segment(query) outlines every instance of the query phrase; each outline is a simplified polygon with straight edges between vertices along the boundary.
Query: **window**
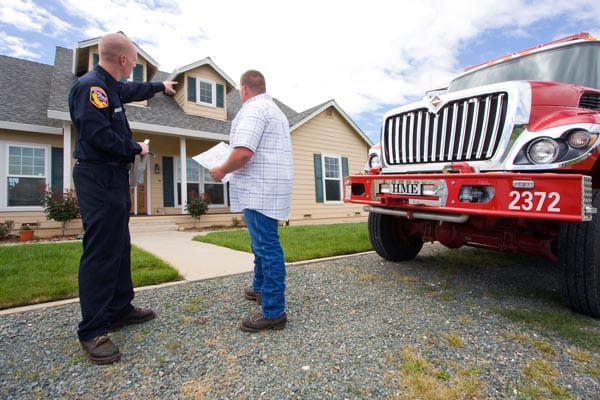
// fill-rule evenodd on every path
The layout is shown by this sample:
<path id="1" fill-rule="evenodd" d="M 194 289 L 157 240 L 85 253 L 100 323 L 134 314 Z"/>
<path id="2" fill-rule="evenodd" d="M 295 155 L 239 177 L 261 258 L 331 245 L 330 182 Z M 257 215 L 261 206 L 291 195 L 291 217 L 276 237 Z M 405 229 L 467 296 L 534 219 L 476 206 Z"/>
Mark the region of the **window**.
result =
<path id="1" fill-rule="evenodd" d="M 137 62 L 135 66 L 133 69 L 128 81 L 140 82 L 144 82 L 143 74 L 144 68 L 142 64 L 138 63 Z M 92 59 L 92 67 L 94 67 L 98 64 L 99 60 L 99 57 L 98 53 L 93 53 Z"/>
<path id="2" fill-rule="evenodd" d="M 324 174 L 323 178 L 324 188 L 324 202 L 330 202 L 334 201 L 337 202 L 342 201 L 342 184 L 341 161 L 340 157 L 323 156 L 323 160 Z"/>
<path id="3" fill-rule="evenodd" d="M 316 203 L 328 203 L 343 204 L 342 193 L 342 184 L 343 177 L 348 175 L 348 158 L 346 157 L 331 155 L 324 155 L 316 153 L 313 154 L 314 164 L 315 189 L 316 199 Z"/>
<path id="4" fill-rule="evenodd" d="M 48 169 L 49 171 L 48 148 L 34 145 L 24 145 L 8 144 L 4 146 L 0 143 L 0 152 L 7 155 L 6 160 L 6 164 L 0 168 L 0 175 L 4 175 L 5 183 L 0 190 L 4 194 L 0 200 L 0 207 L 41 207 L 44 192 L 48 183 L 49 178 Z"/>
<path id="5" fill-rule="evenodd" d="M 205 81 L 199 80 L 198 79 L 199 84 L 200 102 L 200 103 L 204 103 L 208 104 L 213 105 L 213 85 L 210 83 Z"/>
<path id="6" fill-rule="evenodd" d="M 205 195 L 210 205 L 219 206 L 226 206 L 226 185 L 220 182 L 215 182 L 206 169 L 191 159 L 186 159 L 187 186 L 187 195 L 188 199 L 201 194 Z M 177 205 L 181 207 L 181 170 L 179 160 L 176 160 L 177 201 Z"/>
<path id="7" fill-rule="evenodd" d="M 133 69 L 130 78 L 128 79 L 129 81 L 140 82 L 144 82 L 143 75 L 143 71 L 144 69 L 142 64 L 137 63 Z"/>
<path id="8" fill-rule="evenodd" d="M 224 107 L 224 85 L 216 83 L 216 82 L 197 77 L 187 76 L 187 100 L 198 104 L 222 108 Z"/>

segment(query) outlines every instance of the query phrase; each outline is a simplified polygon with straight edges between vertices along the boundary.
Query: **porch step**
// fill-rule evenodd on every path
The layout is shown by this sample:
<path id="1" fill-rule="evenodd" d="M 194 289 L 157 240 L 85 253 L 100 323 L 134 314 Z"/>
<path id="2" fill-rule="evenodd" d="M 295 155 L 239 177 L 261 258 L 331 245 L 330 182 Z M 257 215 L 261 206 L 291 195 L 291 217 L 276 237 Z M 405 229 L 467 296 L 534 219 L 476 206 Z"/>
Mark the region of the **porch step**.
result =
<path id="1" fill-rule="evenodd" d="M 177 223 L 175 219 L 170 219 L 138 218 L 131 218 L 129 224 L 130 232 L 152 232 L 173 231 L 177 231 L 178 227 Z"/>

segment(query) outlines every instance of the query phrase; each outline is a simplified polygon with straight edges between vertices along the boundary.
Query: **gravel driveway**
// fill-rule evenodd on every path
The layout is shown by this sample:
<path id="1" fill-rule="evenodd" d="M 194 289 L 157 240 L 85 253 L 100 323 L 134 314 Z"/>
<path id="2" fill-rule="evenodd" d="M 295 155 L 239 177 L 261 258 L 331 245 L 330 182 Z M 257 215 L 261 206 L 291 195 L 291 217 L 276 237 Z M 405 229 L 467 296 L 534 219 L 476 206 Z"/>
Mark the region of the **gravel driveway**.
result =
<path id="1" fill-rule="evenodd" d="M 147 324 L 125 328 L 112 335 L 124 354 L 120 362 L 110 366 L 95 366 L 88 362 L 79 346 L 75 332 L 79 317 L 78 303 L 0 317 L 0 399 L 70 398 L 89 399 L 321 399 L 476 398 L 547 398 L 598 399 L 600 388 L 600 354 L 583 350 L 548 332 L 541 332 L 532 325 L 515 323 L 503 316 L 500 310 L 528 308 L 542 312 L 565 308 L 556 298 L 555 270 L 546 262 L 528 261 L 473 249 L 450 250 L 427 244 L 415 261 L 402 264 L 386 262 L 373 253 L 288 267 L 287 293 L 289 326 L 284 330 L 250 334 L 238 330 L 239 319 L 254 310 L 255 305 L 242 297 L 242 288 L 250 282 L 250 274 L 186 283 L 137 292 L 136 305 L 153 307 L 159 317 Z M 591 320 L 591 328 L 600 334 L 600 322 Z"/>

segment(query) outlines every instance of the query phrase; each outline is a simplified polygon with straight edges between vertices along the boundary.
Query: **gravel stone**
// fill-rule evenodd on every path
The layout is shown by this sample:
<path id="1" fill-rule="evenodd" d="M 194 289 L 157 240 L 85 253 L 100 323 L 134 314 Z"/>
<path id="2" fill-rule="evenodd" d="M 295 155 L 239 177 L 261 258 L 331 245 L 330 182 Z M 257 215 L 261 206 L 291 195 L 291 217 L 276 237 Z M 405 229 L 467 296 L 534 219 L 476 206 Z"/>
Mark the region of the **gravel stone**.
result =
<path id="1" fill-rule="evenodd" d="M 540 332 L 534 325 L 518 324 L 500 315 L 499 309 L 555 310 L 566 307 L 556 299 L 557 279 L 556 268 L 546 261 L 531 262 L 474 249 L 448 250 L 436 245 L 426 245 L 415 261 L 399 264 L 388 262 L 373 253 L 287 266 L 288 327 L 283 330 L 250 334 L 239 330 L 240 320 L 256 309 L 256 304 L 243 298 L 243 288 L 251 281 L 250 273 L 137 291 L 134 304 L 155 309 L 159 317 L 147 323 L 128 327 L 110 334 L 123 353 L 122 360 L 110 366 L 91 365 L 79 345 L 75 332 L 81 314 L 77 303 L 0 316 L 0 398 L 5 399 L 318 399 L 400 399 L 408 386 L 402 372 L 402 352 L 410 348 L 421 356 L 428 364 L 447 375 L 449 387 L 462 370 L 473 370 L 479 384 L 479 399 L 519 398 L 519 390 L 526 385 L 537 386 L 523 373 L 533 360 L 545 361 L 559 373 L 552 380 L 573 399 L 597 399 L 600 392 L 600 377 L 585 371 L 600 367 L 600 355 L 593 353 L 588 361 L 575 360 L 572 352 L 579 349 L 551 332 Z M 548 343 L 552 352 L 541 351 L 534 341 Z M 448 253 L 458 252 L 461 261 L 454 265 Z M 593 329 L 600 334 L 600 324 L 592 320 Z M 452 345 L 449 334 L 463 343 Z M 552 296 L 532 296 L 545 291 Z"/>

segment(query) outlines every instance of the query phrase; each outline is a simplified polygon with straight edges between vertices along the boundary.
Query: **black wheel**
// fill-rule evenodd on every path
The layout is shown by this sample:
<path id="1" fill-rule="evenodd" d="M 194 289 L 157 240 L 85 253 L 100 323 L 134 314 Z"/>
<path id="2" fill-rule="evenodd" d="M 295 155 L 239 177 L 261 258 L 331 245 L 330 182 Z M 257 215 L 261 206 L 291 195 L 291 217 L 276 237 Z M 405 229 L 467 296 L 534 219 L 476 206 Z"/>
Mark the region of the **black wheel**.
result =
<path id="1" fill-rule="evenodd" d="M 598 318 L 600 314 L 600 215 L 596 214 L 590 222 L 566 223 L 561 224 L 558 246 L 558 255 L 562 274 L 561 285 L 561 294 L 568 305 L 577 312 Z M 593 190 L 592 205 L 600 210 L 600 190 Z"/>
<path id="2" fill-rule="evenodd" d="M 393 261 L 407 261 L 415 258 L 424 244 L 420 235 L 415 235 L 409 236 L 406 229 L 410 221 L 403 218 L 382 214 L 370 213 L 368 219 L 369 236 L 372 246 L 376 253 L 386 260 Z"/>

